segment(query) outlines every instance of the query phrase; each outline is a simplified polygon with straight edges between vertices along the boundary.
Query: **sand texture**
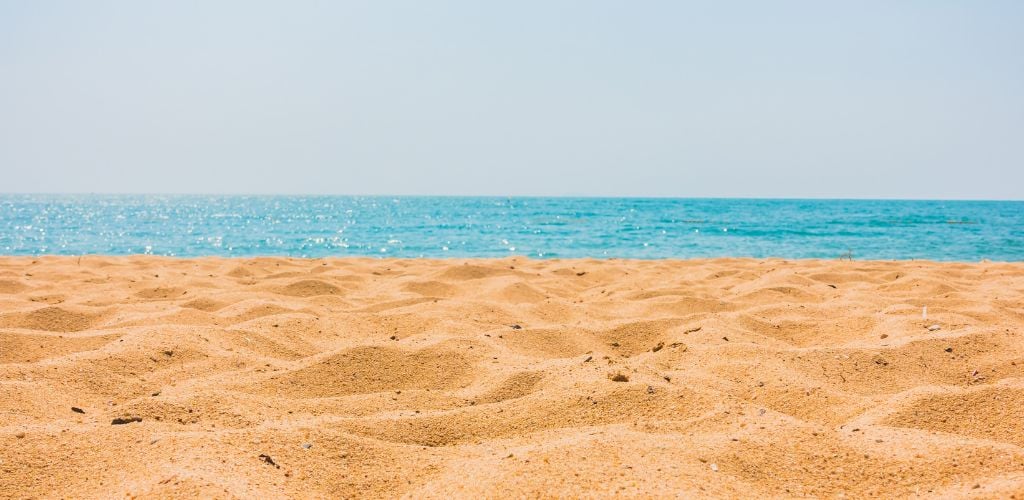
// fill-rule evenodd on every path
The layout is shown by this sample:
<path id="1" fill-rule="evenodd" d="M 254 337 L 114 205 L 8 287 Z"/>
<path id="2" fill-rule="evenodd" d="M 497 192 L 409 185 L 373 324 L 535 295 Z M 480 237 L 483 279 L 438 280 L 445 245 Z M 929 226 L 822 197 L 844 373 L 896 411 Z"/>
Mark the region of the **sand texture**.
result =
<path id="1" fill-rule="evenodd" d="M 1024 498 L 1024 264 L 715 259 L 688 261 L 555 260 L 197 259 L 87 256 L 83 258 L 0 258 L 0 497 L 513 497 L 586 496 L 953 497 Z"/>

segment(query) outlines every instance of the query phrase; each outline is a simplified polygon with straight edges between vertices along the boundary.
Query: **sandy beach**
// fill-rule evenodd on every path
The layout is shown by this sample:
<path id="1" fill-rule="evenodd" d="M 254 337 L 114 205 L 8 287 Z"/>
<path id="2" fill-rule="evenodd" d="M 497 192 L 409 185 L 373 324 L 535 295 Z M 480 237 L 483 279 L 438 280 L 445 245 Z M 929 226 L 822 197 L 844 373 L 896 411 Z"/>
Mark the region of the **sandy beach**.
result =
<path id="1" fill-rule="evenodd" d="M 770 497 L 838 496 L 1024 498 L 1024 268 L 1023 264 L 721 259 L 682 261 L 480 259 L 458 260 L 101 257 L 0 257 L 0 495 L 4 497 L 535 497 L 584 495 Z"/>

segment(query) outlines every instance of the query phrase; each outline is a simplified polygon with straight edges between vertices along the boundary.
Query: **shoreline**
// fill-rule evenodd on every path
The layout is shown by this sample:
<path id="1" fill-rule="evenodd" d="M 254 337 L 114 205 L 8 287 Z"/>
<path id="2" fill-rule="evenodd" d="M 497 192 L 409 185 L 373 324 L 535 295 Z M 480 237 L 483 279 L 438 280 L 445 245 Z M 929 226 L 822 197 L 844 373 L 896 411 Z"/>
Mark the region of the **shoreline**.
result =
<path id="1" fill-rule="evenodd" d="M 721 258 L 709 259 L 471 259 L 101 256 L 0 256 L 0 409 L 0 496 L 250 497 L 580 495 L 685 496 L 1022 496 L 1024 485 L 1024 263 Z"/>
<path id="2" fill-rule="evenodd" d="M 138 253 L 136 254 L 70 254 L 0 255 L 0 262 L 7 260 L 40 260 L 53 259 L 57 260 L 94 258 L 99 259 L 162 259 L 184 261 L 219 260 L 224 261 L 254 261 L 272 259 L 291 261 L 341 261 L 384 262 L 388 261 L 409 262 L 420 261 L 430 263 L 447 264 L 462 262 L 470 263 L 475 262 L 525 261 L 541 263 L 546 262 L 604 262 L 630 263 L 663 262 L 677 263 L 722 262 L 736 261 L 740 262 L 823 263 L 835 262 L 877 264 L 904 264 L 919 263 L 943 265 L 960 264 L 993 264 L 1024 265 L 1024 260 L 995 260 L 986 258 L 971 261 L 957 260 L 944 260 L 909 258 L 905 259 L 889 259 L 831 258 L 801 257 L 791 258 L 774 256 L 766 257 L 734 256 L 700 257 L 541 257 L 520 254 L 503 256 L 463 257 L 464 256 L 441 257 L 406 257 L 351 255 L 353 256 L 326 256 L 314 257 L 279 254 L 265 254 L 245 256 L 198 255 L 194 256 L 161 255 Z"/>

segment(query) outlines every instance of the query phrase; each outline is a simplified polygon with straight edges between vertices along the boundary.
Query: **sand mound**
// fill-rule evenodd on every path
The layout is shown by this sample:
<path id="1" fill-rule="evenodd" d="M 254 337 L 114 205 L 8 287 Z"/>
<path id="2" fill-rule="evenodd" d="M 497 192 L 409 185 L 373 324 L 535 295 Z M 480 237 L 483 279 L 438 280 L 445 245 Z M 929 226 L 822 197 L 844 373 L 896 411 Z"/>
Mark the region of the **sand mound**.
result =
<path id="1" fill-rule="evenodd" d="M 666 320 L 628 322 L 612 329 L 599 333 L 598 337 L 612 348 L 613 352 L 625 356 L 632 356 L 655 349 L 659 344 L 664 345 L 669 330 L 684 323 L 681 319 L 668 319 Z"/>
<path id="2" fill-rule="evenodd" d="M 563 328 L 534 328 L 529 329 L 512 329 L 498 335 L 498 340 L 508 347 L 520 353 L 533 356 L 563 358 L 577 356 L 596 347 L 598 343 L 590 332 L 581 329 Z"/>
<path id="3" fill-rule="evenodd" d="M 650 304 L 651 309 L 655 311 L 660 315 L 667 314 L 678 316 L 724 311 L 729 310 L 730 306 L 721 301 L 683 295 L 680 297 L 672 297 L 679 294 L 672 294 L 668 295 L 661 295 L 661 297 L 671 297 L 671 300 L 663 300 Z"/>
<path id="4" fill-rule="evenodd" d="M 207 497 L 221 498 L 483 497 L 855 497 L 1024 498 L 1024 265 L 1000 263 L 961 264 L 727 259 L 686 261 L 557 260 L 197 259 L 92 257 L 0 260 L 0 450 L 0 497 Z"/>
<path id="5" fill-rule="evenodd" d="M 870 317 L 851 315 L 834 314 L 835 306 L 823 305 L 789 305 L 785 306 L 773 306 L 767 309 L 758 309 L 754 314 L 738 316 L 738 326 L 751 332 L 785 342 L 795 346 L 834 345 L 855 340 L 851 333 L 856 331 L 865 339 L 877 335 L 874 330 L 878 323 L 876 319 Z"/>
<path id="6" fill-rule="evenodd" d="M 434 348 L 411 352 L 385 347 L 360 347 L 351 349 L 285 375 L 275 376 L 256 385 L 257 390 L 265 394 L 301 398 L 330 397 L 405 389 L 448 389 L 465 384 L 472 378 L 472 362 L 463 353 L 443 348 Z"/>
<path id="7" fill-rule="evenodd" d="M 251 270 L 244 266 L 237 266 L 227 273 L 227 276 L 237 278 L 249 278 L 254 276 L 256 274 Z"/>
<path id="8" fill-rule="evenodd" d="M 218 310 L 218 315 L 229 317 L 234 323 L 240 323 L 267 316 L 271 316 L 293 312 L 293 310 L 274 303 L 265 303 L 258 301 L 247 301 L 229 305 Z"/>
<path id="9" fill-rule="evenodd" d="M 49 335 L 29 334 L 24 334 L 0 331 L 0 359 L 0 363 L 21 362 L 34 362 L 44 359 L 97 349 L 117 339 L 120 334 L 104 335 L 94 335 L 70 337 Z"/>
<path id="10" fill-rule="evenodd" d="M 476 401 L 482 403 L 495 403 L 524 397 L 534 392 L 544 375 L 540 372 L 519 372 L 509 377 L 496 387 L 479 396 Z"/>
<path id="11" fill-rule="evenodd" d="M 229 305 L 226 303 L 207 298 L 198 298 L 185 303 L 181 305 L 182 307 L 200 310 L 200 311 L 213 312 L 217 311 Z"/>
<path id="12" fill-rule="evenodd" d="M 522 282 L 516 282 L 504 287 L 492 296 L 495 299 L 502 302 L 515 304 L 534 303 L 545 300 L 547 297 L 544 293 Z"/>
<path id="13" fill-rule="evenodd" d="M 943 432 L 1009 443 L 1024 448 L 1024 387 L 988 387 L 978 390 L 960 390 L 949 393 L 929 395 L 917 399 L 887 418 L 882 423 L 887 425 Z"/>
<path id="14" fill-rule="evenodd" d="M 134 296 L 145 299 L 177 299 L 187 294 L 187 290 L 176 287 L 155 287 L 142 290 L 136 293 Z"/>
<path id="15" fill-rule="evenodd" d="M 456 295 L 459 287 L 438 281 L 414 281 L 403 286 L 403 289 L 410 292 L 430 297 L 451 297 Z"/>
<path id="16" fill-rule="evenodd" d="M 28 287 L 19 281 L 13 280 L 0 279 L 0 294 L 13 294 L 21 292 L 27 289 Z"/>
<path id="17" fill-rule="evenodd" d="M 389 426 L 352 424 L 344 426 L 355 432 L 387 441 L 433 447 L 454 445 L 481 439 L 492 439 L 526 435 L 552 429 L 589 427 L 635 421 L 639 419 L 662 419 L 683 420 L 694 417 L 707 409 L 710 403 L 699 396 L 688 391 L 651 391 L 635 386 L 604 390 L 600 396 L 578 396 L 556 400 L 510 401 L 497 409 L 485 406 L 465 408 L 431 415 L 395 419 Z"/>
<path id="18" fill-rule="evenodd" d="M 26 313 L 22 313 L 4 316 L 3 323 L 7 326 L 26 329 L 56 332 L 77 332 L 90 328 L 97 319 L 96 315 L 79 312 L 71 311 L 58 307 L 45 307 Z"/>
<path id="19" fill-rule="evenodd" d="M 340 295 L 344 292 L 338 287 L 320 280 L 301 280 L 287 285 L 278 289 L 279 294 L 297 297 L 310 297 L 324 295 Z"/>
<path id="20" fill-rule="evenodd" d="M 478 265 L 466 264 L 449 266 L 439 275 L 441 279 L 457 281 L 476 280 L 492 277 L 511 274 L 512 270 L 505 268 Z"/>

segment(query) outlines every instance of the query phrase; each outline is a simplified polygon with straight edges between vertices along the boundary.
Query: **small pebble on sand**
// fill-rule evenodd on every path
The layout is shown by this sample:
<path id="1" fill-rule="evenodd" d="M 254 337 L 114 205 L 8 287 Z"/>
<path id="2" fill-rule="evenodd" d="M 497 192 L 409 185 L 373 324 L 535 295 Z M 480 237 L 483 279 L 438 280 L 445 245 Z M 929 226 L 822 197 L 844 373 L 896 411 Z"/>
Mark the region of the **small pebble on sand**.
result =
<path id="1" fill-rule="evenodd" d="M 136 416 L 129 416 L 127 417 L 121 417 L 115 418 L 111 421 L 111 425 L 122 425 L 139 422 L 141 422 L 144 420 L 140 417 Z"/>

